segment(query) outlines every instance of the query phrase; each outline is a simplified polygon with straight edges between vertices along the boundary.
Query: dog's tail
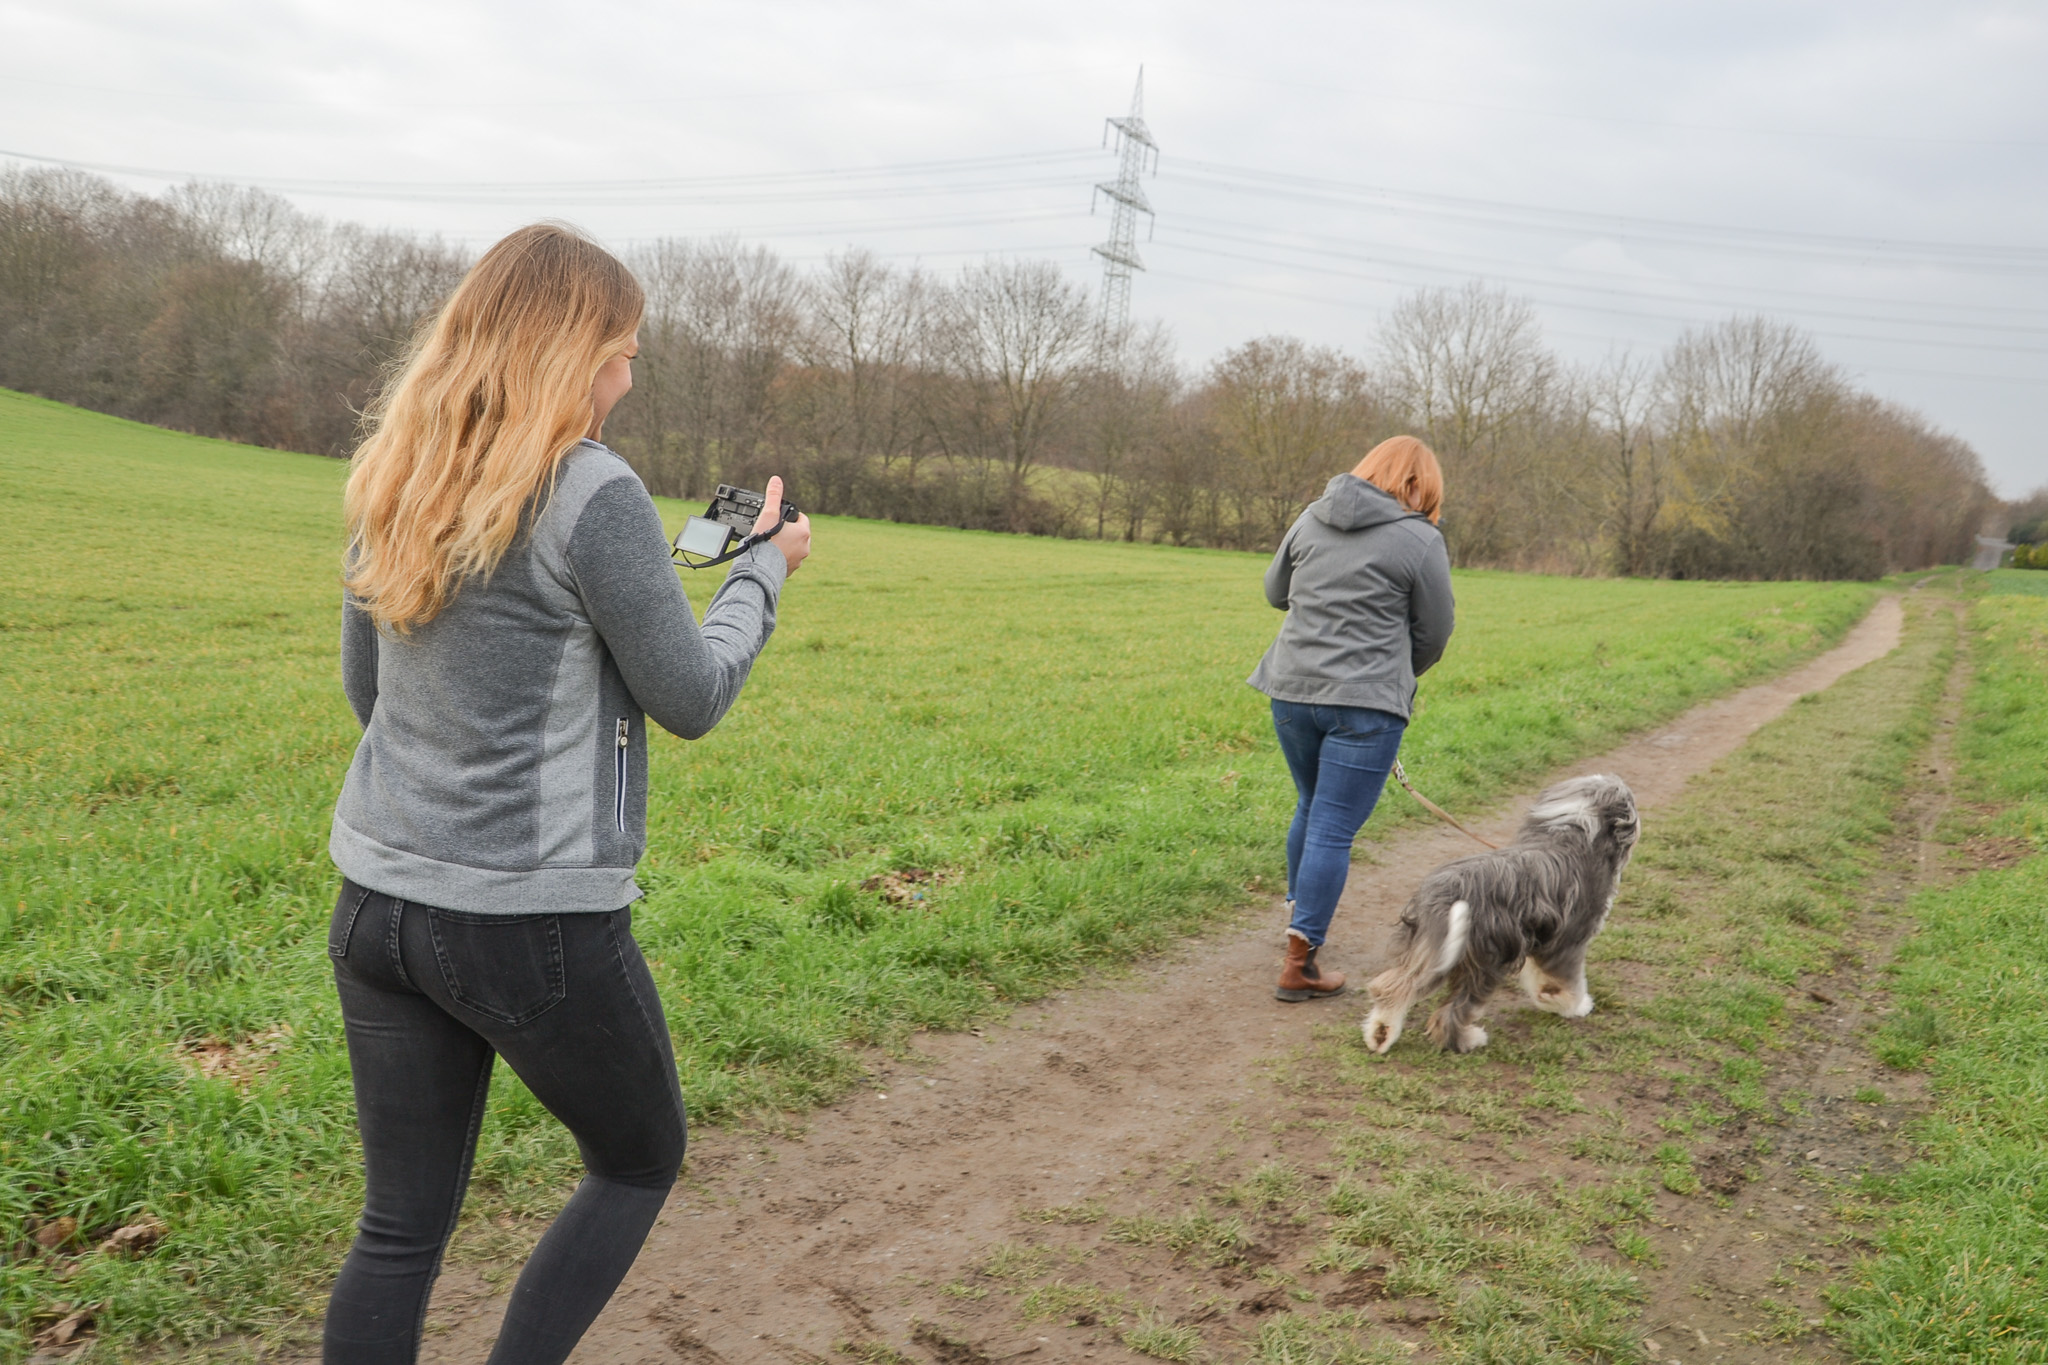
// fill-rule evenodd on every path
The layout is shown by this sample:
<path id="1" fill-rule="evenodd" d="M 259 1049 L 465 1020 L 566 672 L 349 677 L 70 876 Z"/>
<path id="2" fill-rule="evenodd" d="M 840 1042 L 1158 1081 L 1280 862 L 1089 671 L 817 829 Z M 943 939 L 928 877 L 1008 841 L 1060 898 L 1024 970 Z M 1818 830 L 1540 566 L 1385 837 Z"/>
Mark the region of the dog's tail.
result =
<path id="1" fill-rule="evenodd" d="M 1401 941 L 1394 964 L 1371 980 L 1367 987 L 1374 1005 L 1364 1027 L 1367 1048 L 1381 1054 L 1391 1048 L 1402 1032 L 1406 1014 L 1416 1000 L 1432 991 L 1464 956 L 1470 935 L 1471 905 L 1464 897 L 1446 903 L 1418 896 L 1403 913 Z"/>

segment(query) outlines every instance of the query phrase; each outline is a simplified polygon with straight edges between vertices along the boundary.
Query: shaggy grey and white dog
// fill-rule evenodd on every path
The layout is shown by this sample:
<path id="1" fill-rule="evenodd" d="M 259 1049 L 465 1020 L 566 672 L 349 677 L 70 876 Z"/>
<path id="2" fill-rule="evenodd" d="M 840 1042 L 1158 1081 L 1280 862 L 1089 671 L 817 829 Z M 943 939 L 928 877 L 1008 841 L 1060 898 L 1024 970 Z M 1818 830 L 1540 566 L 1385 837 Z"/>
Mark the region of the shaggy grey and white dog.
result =
<path id="1" fill-rule="evenodd" d="M 1536 1006 L 1568 1018 L 1584 1017 L 1594 1007 L 1584 979 L 1585 954 L 1606 918 L 1639 834 L 1639 815 L 1630 789 L 1619 777 L 1598 775 L 1571 779 L 1544 791 L 1510 846 L 1447 863 L 1424 880 L 1402 913 L 1395 964 L 1368 983 L 1373 1007 L 1363 1026 L 1366 1045 L 1383 1054 L 1399 1039 L 1410 1007 L 1448 978 L 1450 995 L 1427 1023 L 1428 1034 L 1444 1049 L 1463 1053 L 1486 1045 L 1488 1035 L 1476 1022 L 1495 989 L 1519 968 L 1522 987 Z"/>

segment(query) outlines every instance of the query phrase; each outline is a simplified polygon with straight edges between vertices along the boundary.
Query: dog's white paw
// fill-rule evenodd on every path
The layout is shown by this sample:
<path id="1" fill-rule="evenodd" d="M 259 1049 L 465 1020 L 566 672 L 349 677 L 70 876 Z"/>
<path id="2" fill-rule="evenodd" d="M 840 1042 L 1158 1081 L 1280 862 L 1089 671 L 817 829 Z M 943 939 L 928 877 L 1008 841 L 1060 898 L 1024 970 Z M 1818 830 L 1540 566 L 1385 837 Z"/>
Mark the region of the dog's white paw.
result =
<path id="1" fill-rule="evenodd" d="M 1519 983 L 1526 997 L 1539 1009 L 1566 1017 L 1574 1017 L 1575 999 L 1570 986 L 1549 976 L 1538 968 L 1533 960 L 1525 959 L 1519 975 Z"/>
<path id="2" fill-rule="evenodd" d="M 1396 1017 L 1388 1017 L 1376 1008 L 1363 1023 L 1362 1032 L 1367 1049 L 1376 1054 L 1386 1054 L 1397 1041 L 1403 1031 L 1403 1019 Z"/>
<path id="3" fill-rule="evenodd" d="M 1486 1046 L 1489 1041 L 1489 1035 L 1485 1029 L 1477 1025 L 1467 1025 L 1458 1032 L 1458 1052 L 1475 1051 Z"/>
<path id="4" fill-rule="evenodd" d="M 1582 984 L 1565 983 L 1547 977 L 1526 963 L 1522 971 L 1521 983 L 1527 996 L 1536 1007 L 1568 1019 L 1581 1018 L 1592 1012 L 1594 1005 L 1592 997 Z"/>

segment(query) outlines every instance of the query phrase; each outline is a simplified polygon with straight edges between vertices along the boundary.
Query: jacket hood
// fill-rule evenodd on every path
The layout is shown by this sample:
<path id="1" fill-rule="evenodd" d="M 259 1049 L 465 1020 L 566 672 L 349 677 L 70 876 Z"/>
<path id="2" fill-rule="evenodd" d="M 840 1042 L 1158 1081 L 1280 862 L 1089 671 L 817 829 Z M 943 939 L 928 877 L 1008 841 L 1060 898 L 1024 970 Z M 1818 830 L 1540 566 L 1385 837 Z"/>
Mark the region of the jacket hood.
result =
<path id="1" fill-rule="evenodd" d="M 1322 497 L 1310 505 L 1308 510 L 1319 520 L 1339 531 L 1355 531 L 1407 518 L 1427 519 L 1403 506 L 1390 494 L 1351 473 L 1341 473 L 1330 480 Z"/>

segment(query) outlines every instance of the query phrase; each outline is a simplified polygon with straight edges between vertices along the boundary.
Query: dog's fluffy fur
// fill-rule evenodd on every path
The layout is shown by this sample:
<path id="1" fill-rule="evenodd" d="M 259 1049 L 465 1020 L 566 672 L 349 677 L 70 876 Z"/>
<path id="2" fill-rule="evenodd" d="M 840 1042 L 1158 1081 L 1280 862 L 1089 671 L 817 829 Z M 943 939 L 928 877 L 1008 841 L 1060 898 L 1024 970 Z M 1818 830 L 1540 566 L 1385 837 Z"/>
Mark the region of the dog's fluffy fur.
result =
<path id="1" fill-rule="evenodd" d="M 1585 951 L 1603 926 L 1641 828 L 1635 801 L 1626 783 L 1616 776 L 1584 776 L 1545 790 L 1510 846 L 1450 862 L 1426 878 L 1402 913 L 1394 965 L 1368 983 L 1373 1006 L 1363 1026 L 1366 1045 L 1383 1054 L 1399 1039 L 1410 1007 L 1448 978 L 1450 995 L 1427 1023 L 1428 1034 L 1445 1050 L 1464 1053 L 1486 1045 L 1487 1034 L 1477 1021 L 1494 990 L 1519 968 L 1521 987 L 1537 1007 L 1571 1018 L 1583 1017 L 1594 1008 L 1584 977 Z"/>

